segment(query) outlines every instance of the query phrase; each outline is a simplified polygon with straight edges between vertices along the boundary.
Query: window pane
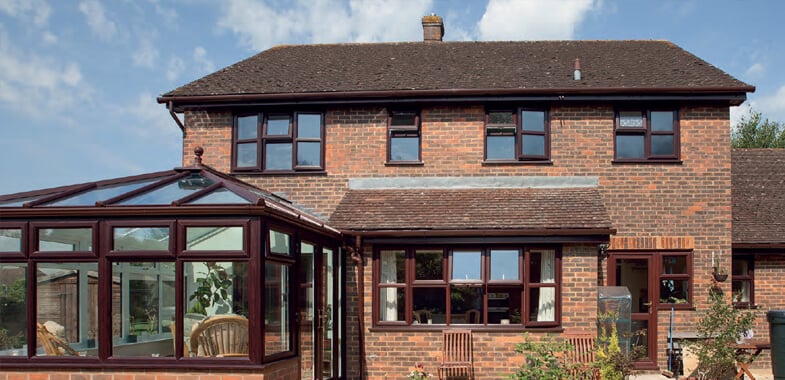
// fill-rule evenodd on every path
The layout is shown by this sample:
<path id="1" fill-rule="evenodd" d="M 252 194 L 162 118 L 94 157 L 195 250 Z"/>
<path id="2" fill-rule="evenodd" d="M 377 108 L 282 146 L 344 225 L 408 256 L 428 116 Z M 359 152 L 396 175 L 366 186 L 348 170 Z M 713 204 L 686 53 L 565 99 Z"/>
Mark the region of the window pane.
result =
<path id="1" fill-rule="evenodd" d="M 645 158 L 644 142 L 646 138 L 642 135 L 616 135 L 616 157 L 620 159 L 628 159 Z"/>
<path id="2" fill-rule="evenodd" d="M 97 356 L 97 345 L 90 346 L 91 340 L 96 338 L 96 333 L 98 325 L 98 263 L 40 263 L 36 265 L 37 280 L 37 322 L 43 324 L 52 335 L 61 340 L 75 352 L 83 353 L 87 356 Z M 62 355 L 62 352 L 46 352 L 39 337 L 38 339 L 36 355 Z"/>
<path id="3" fill-rule="evenodd" d="M 391 118 L 391 126 L 412 126 L 416 125 L 416 113 L 394 113 Z"/>
<path id="4" fill-rule="evenodd" d="M 446 324 L 446 288 L 422 288 L 416 287 L 412 289 L 413 305 L 413 324 Z"/>
<path id="5" fill-rule="evenodd" d="M 236 167 L 253 167 L 257 166 L 257 143 L 243 143 L 237 145 Z"/>
<path id="6" fill-rule="evenodd" d="M 290 235 L 286 233 L 280 232 L 270 229 L 269 232 L 269 241 L 270 253 L 273 253 L 287 256 L 291 255 L 290 242 Z M 313 253 L 313 246 L 303 243 L 302 248 L 304 251 L 307 247 L 311 247 L 309 252 Z"/>
<path id="7" fill-rule="evenodd" d="M 174 355 L 172 330 L 175 314 L 174 263 L 132 262 L 115 262 L 112 266 L 112 277 L 114 285 L 112 291 L 113 356 L 133 356 L 160 357 Z"/>
<path id="8" fill-rule="evenodd" d="M 509 159 L 515 159 L 515 136 L 486 136 L 486 154 L 488 160 Z"/>
<path id="9" fill-rule="evenodd" d="M 415 254 L 415 280 L 444 280 L 443 259 L 443 251 L 439 250 L 417 250 Z"/>
<path id="10" fill-rule="evenodd" d="M 652 155 L 674 155 L 675 150 L 674 141 L 674 135 L 651 135 L 651 151 Z"/>
<path id="11" fill-rule="evenodd" d="M 450 324 L 482 324 L 483 308 L 483 289 L 479 287 L 454 285 L 450 287 L 450 307 L 451 315 Z"/>
<path id="12" fill-rule="evenodd" d="M 21 252 L 21 242 L 22 230 L 18 228 L 0 228 L 0 252 Z"/>
<path id="13" fill-rule="evenodd" d="M 452 254 L 452 273 L 451 280 L 481 280 L 481 251 L 454 251 Z"/>
<path id="14" fill-rule="evenodd" d="M 619 128 L 643 128 L 644 126 L 643 121 L 643 117 L 641 112 L 619 112 Z"/>
<path id="15" fill-rule="evenodd" d="M 169 243 L 170 235 L 169 228 L 165 227 L 125 227 L 121 228 L 113 228 L 113 250 L 118 251 L 147 251 L 160 250 L 165 251 L 169 250 Z"/>
<path id="16" fill-rule="evenodd" d="M 488 324 L 521 324 L 521 290 L 520 286 L 514 287 L 499 287 L 495 286 L 489 288 L 488 301 Z"/>
<path id="17" fill-rule="evenodd" d="M 488 124 L 513 124 L 513 112 L 490 112 L 488 115 Z"/>
<path id="18" fill-rule="evenodd" d="M 265 170 L 292 170 L 292 143 L 278 143 L 276 144 L 270 143 L 265 144 Z"/>
<path id="19" fill-rule="evenodd" d="M 551 322 L 555 321 L 556 293 L 556 287 L 541 287 L 539 288 L 531 288 L 529 294 L 530 306 L 529 320 L 533 322 Z"/>
<path id="20" fill-rule="evenodd" d="M 740 303 L 747 303 L 751 302 L 751 281 L 745 280 L 732 280 L 732 292 L 733 302 Z"/>
<path id="21" fill-rule="evenodd" d="M 210 179 L 199 174 L 193 173 L 187 177 L 165 186 L 151 191 L 142 193 L 132 198 L 119 202 L 119 204 L 128 205 L 168 205 L 172 202 L 190 195 L 211 186 L 214 182 Z"/>
<path id="22" fill-rule="evenodd" d="M 530 272 L 529 283 L 555 283 L 555 250 L 540 250 L 530 252 Z"/>
<path id="23" fill-rule="evenodd" d="M 289 136 L 289 130 L 290 120 L 288 115 L 273 115 L 268 117 L 267 126 L 267 135 L 280 135 Z"/>
<path id="24" fill-rule="evenodd" d="M 321 167 L 321 142 L 298 142 L 297 145 L 297 166 L 306 166 Z"/>
<path id="25" fill-rule="evenodd" d="M 419 161 L 419 145 L 420 137 L 390 137 L 390 151 L 391 161 Z"/>
<path id="26" fill-rule="evenodd" d="M 258 132 L 258 118 L 255 114 L 251 116 L 243 116 L 237 118 L 237 136 L 238 140 L 249 139 L 256 139 Z"/>
<path id="27" fill-rule="evenodd" d="M 674 304 L 687 303 L 689 300 L 689 280 L 685 279 L 682 280 L 670 279 L 668 280 L 661 280 L 660 287 L 660 303 L 676 303 Z"/>
<path id="28" fill-rule="evenodd" d="M 93 206 L 96 202 L 110 199 L 119 195 L 127 193 L 160 180 L 162 178 L 155 178 L 146 180 L 100 187 L 87 191 L 73 195 L 69 197 L 45 204 L 51 206 Z"/>
<path id="29" fill-rule="evenodd" d="M 26 302 L 26 264 L 16 264 L 6 263 L 0 265 L 0 356 L 26 356 L 26 329 L 27 325 Z"/>
<path id="30" fill-rule="evenodd" d="M 210 344 L 209 336 L 200 334 L 200 326 L 211 319 L 215 319 L 225 315 L 233 314 L 248 318 L 248 266 L 246 262 L 185 262 L 184 267 L 184 283 L 183 287 L 186 313 L 183 330 L 192 332 L 183 336 L 191 356 L 217 356 L 222 354 L 215 345 Z M 231 346 L 243 348 L 247 355 L 247 332 L 242 339 Z M 194 321 L 199 322 L 189 331 L 187 324 L 193 324 Z M 206 336 L 207 342 L 196 339 L 200 336 Z M 198 321 L 198 315 L 204 317 L 203 321 Z"/>
<path id="31" fill-rule="evenodd" d="M 321 138 L 321 114 L 298 114 L 298 122 L 297 137 L 302 138 Z"/>
<path id="32" fill-rule="evenodd" d="M 250 202 L 244 198 L 230 190 L 222 187 L 214 190 L 209 193 L 191 201 L 186 204 L 249 204 Z"/>
<path id="33" fill-rule="evenodd" d="M 39 251 L 45 252 L 60 251 L 92 251 L 92 228 L 43 228 L 38 230 L 39 237 L 38 246 Z"/>
<path id="34" fill-rule="evenodd" d="M 687 256 L 663 256 L 662 259 L 663 274 L 688 274 L 688 267 Z"/>
<path id="35" fill-rule="evenodd" d="M 545 112 L 539 111 L 521 111 L 522 123 L 522 129 L 528 131 L 545 131 Z"/>
<path id="36" fill-rule="evenodd" d="M 653 111 L 650 113 L 651 121 L 650 119 L 651 127 L 651 131 L 673 131 L 674 117 L 674 113 L 671 111 Z"/>
<path id="37" fill-rule="evenodd" d="M 379 309 L 380 321 L 405 321 L 405 293 L 403 288 L 381 287 L 379 290 Z"/>
<path id="38" fill-rule="evenodd" d="M 732 276 L 749 276 L 749 259 L 743 258 L 744 259 L 738 258 L 732 258 Z"/>
<path id="39" fill-rule="evenodd" d="M 529 156 L 545 156 L 545 136 L 537 135 L 522 135 L 522 154 Z"/>
<path id="40" fill-rule="evenodd" d="M 395 283 L 405 283 L 405 252 L 401 250 L 388 250 L 384 251 L 380 251 L 380 283 L 384 284 Z"/>
<path id="41" fill-rule="evenodd" d="M 302 246 L 300 255 L 301 265 L 300 280 L 301 296 L 301 305 L 300 309 L 301 313 L 301 317 L 303 321 L 313 321 L 314 313 L 314 246 L 303 243 Z"/>
<path id="42" fill-rule="evenodd" d="M 490 254 L 491 266 L 491 276 L 490 280 L 519 280 L 519 269 L 518 260 L 519 254 L 518 250 L 491 250 Z"/>
<path id="43" fill-rule="evenodd" d="M 243 227 L 237 226 L 231 227 L 186 227 L 186 249 L 196 251 L 218 251 L 222 250 L 243 251 Z"/>
<path id="44" fill-rule="evenodd" d="M 269 262 L 266 263 L 265 286 L 265 355 L 267 356 L 278 353 L 291 351 L 289 316 L 290 314 L 289 293 L 289 266 L 281 264 Z"/>

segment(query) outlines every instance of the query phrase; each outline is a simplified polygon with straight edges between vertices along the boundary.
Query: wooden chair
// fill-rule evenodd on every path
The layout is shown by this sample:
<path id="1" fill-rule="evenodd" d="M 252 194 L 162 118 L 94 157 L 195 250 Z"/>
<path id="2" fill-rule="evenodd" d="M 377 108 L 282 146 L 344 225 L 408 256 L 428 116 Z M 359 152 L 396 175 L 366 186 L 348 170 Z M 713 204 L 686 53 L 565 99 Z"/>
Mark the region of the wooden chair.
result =
<path id="1" fill-rule="evenodd" d="M 413 320 L 416 321 L 421 324 L 427 324 L 429 319 L 430 321 L 432 318 L 432 312 L 426 309 L 419 309 L 421 310 L 417 310 L 413 311 Z"/>
<path id="2" fill-rule="evenodd" d="M 439 378 L 443 379 L 457 377 L 463 377 L 474 380 L 472 344 L 472 335 L 471 330 L 465 329 L 451 329 L 449 330 L 443 330 L 443 345 L 442 360 L 438 369 Z"/>
<path id="3" fill-rule="evenodd" d="M 475 309 L 471 309 L 466 311 L 465 316 L 465 323 L 470 324 L 476 324 L 480 323 L 480 314 L 479 310 Z"/>
<path id="4" fill-rule="evenodd" d="M 200 323 L 194 330 L 191 335 L 190 342 L 190 350 L 192 355 L 199 356 L 222 357 L 248 357 L 248 322 L 247 318 L 237 315 L 218 315 L 209 318 Z"/>
<path id="5" fill-rule="evenodd" d="M 37 323 L 37 338 L 47 356 L 79 356 L 78 352 L 74 350 L 71 346 L 52 333 L 48 331 L 46 327 L 42 323 Z"/>
<path id="6" fill-rule="evenodd" d="M 595 356 L 595 349 L 596 335 L 586 332 L 579 333 L 567 333 L 563 336 L 566 342 L 572 346 L 572 349 L 566 352 L 563 358 L 564 363 L 572 367 L 570 379 L 601 380 L 599 369 L 592 366 Z"/>

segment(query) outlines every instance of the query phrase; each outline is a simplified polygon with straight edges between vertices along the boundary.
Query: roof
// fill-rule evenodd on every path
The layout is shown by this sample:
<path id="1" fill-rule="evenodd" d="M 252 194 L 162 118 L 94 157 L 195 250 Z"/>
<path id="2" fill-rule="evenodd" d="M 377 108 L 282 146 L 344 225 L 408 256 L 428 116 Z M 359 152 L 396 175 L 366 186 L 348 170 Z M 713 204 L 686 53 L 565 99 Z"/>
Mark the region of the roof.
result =
<path id="1" fill-rule="evenodd" d="M 785 149 L 733 149 L 732 154 L 732 241 L 734 246 L 747 245 L 770 245 L 785 244 Z"/>
<path id="2" fill-rule="evenodd" d="M 561 41 L 389 43 L 291 45 L 277 46 L 164 94 L 158 101 L 189 102 L 201 97 L 242 96 L 249 98 L 280 98 L 310 96 L 335 97 L 449 95 L 474 94 L 627 93 L 669 92 L 674 93 L 744 93 L 754 91 L 754 87 L 742 82 L 668 41 L 628 40 L 624 41 Z M 580 59 L 582 80 L 573 80 L 573 74 L 576 57 Z"/>
<path id="3" fill-rule="evenodd" d="M 612 225 L 597 188 L 473 188 L 451 189 L 409 189 L 348 190 L 328 221 L 334 227 L 355 232 L 384 231 L 410 232 L 423 231 L 454 231 L 497 232 L 508 230 L 523 234 L 528 230 L 533 234 L 574 235 L 611 233 Z"/>
<path id="4" fill-rule="evenodd" d="M 0 196 L 0 215 L 5 219 L 16 218 L 64 216 L 193 215 L 209 216 L 228 215 L 251 215 L 268 214 L 333 234 L 338 233 L 315 214 L 299 207 L 286 199 L 241 181 L 200 163 L 198 156 L 194 166 L 146 174 L 12 194 Z"/>

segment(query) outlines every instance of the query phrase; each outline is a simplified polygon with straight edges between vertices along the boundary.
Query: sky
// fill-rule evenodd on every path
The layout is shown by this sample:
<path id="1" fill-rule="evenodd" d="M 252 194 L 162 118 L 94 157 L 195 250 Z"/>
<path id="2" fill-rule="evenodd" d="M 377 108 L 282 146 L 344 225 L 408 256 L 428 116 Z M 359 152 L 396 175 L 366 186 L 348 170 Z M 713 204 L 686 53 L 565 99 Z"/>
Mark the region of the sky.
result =
<path id="1" fill-rule="evenodd" d="M 156 103 L 156 97 L 275 45 L 348 42 L 422 41 L 421 17 L 433 13 L 445 18 L 445 40 L 573 40 L 620 39 L 669 40 L 757 89 L 743 106 L 731 110 L 732 122 L 753 109 L 774 121 L 785 122 L 785 35 L 781 26 L 785 0 L 541 0 L 79 0 L 0 0 L 0 195 L 171 169 L 182 164 L 182 134 L 164 106 Z"/>

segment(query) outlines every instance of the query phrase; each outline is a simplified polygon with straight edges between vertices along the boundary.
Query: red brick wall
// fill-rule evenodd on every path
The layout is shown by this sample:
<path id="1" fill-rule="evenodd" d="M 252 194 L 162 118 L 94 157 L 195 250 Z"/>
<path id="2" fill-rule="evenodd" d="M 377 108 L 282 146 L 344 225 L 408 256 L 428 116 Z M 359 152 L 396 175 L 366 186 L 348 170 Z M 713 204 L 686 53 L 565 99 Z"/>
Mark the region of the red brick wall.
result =
<path id="1" fill-rule="evenodd" d="M 422 109 L 422 166 L 386 166 L 386 109 L 382 107 L 333 108 L 326 111 L 326 175 L 243 175 L 238 177 L 271 191 L 285 193 L 288 198 L 326 217 L 333 211 L 347 188 L 350 177 L 446 176 L 597 176 L 607 209 L 619 236 L 651 238 L 690 237 L 694 243 L 694 301 L 697 311 L 679 311 L 677 330 L 691 331 L 700 311 L 704 310 L 710 278 L 710 258 L 713 251 L 724 267 L 730 267 L 731 229 L 729 114 L 728 107 L 681 107 L 681 163 L 641 164 L 613 163 L 613 104 L 585 106 L 554 106 L 551 110 L 551 164 L 483 164 L 483 126 L 484 110 L 481 105 L 457 106 L 429 106 Z M 606 279 L 605 262 L 598 265 L 595 251 L 587 247 L 570 247 L 564 255 L 563 320 L 565 327 L 593 328 L 595 312 L 597 276 Z M 380 379 L 386 375 L 403 376 L 415 360 L 439 354 L 432 346 L 437 343 L 419 334 L 366 332 L 368 373 Z M 204 162 L 220 170 L 229 171 L 231 143 L 231 114 L 209 112 L 187 112 L 183 163 L 190 164 L 195 146 L 205 147 Z M 348 364 L 351 378 L 356 378 L 358 365 L 354 289 L 347 289 Z M 476 347 L 478 367 L 488 377 L 510 372 L 512 368 L 502 370 L 503 360 L 485 360 L 481 345 Z M 658 337 L 660 366 L 665 364 L 664 352 L 669 313 L 661 310 L 658 314 Z M 371 271 L 366 269 L 364 298 L 366 328 L 371 326 Z M 520 335 L 478 332 L 476 343 L 511 340 Z M 487 343 L 496 352 L 512 354 L 512 342 L 498 345 Z M 355 284 L 351 266 L 347 280 L 349 286 Z M 401 338 L 401 344 L 389 344 Z M 729 281 L 723 285 L 731 290 Z"/>

